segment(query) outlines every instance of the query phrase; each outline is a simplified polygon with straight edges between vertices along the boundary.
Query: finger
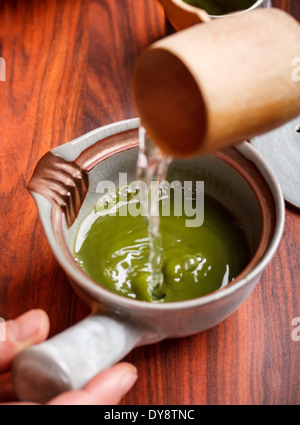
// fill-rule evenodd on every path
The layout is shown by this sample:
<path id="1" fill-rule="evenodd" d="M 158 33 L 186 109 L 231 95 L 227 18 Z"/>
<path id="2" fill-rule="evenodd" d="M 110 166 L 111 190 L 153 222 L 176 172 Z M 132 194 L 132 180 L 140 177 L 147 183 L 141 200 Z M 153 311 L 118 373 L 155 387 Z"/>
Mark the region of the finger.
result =
<path id="1" fill-rule="evenodd" d="M 4 402 L 16 400 L 17 398 L 14 392 L 12 384 L 11 374 L 12 373 L 8 372 L 7 373 L 0 375 L 0 402 Z"/>
<path id="2" fill-rule="evenodd" d="M 74 391 L 70 391 L 58 396 L 51 400 L 48 404 L 63 405 L 114 405 L 119 403 L 121 399 L 132 387 L 136 381 L 137 377 L 137 371 L 135 367 L 128 363 L 120 363 L 96 375 L 82 390 Z"/>
<path id="3" fill-rule="evenodd" d="M 43 341 L 47 338 L 50 328 L 49 319 L 46 313 L 42 310 L 31 310 L 18 317 L 17 319 L 6 322 L 6 341 L 0 341 L 0 372 L 6 371 L 9 367 L 14 357 L 22 350 L 29 346 Z"/>

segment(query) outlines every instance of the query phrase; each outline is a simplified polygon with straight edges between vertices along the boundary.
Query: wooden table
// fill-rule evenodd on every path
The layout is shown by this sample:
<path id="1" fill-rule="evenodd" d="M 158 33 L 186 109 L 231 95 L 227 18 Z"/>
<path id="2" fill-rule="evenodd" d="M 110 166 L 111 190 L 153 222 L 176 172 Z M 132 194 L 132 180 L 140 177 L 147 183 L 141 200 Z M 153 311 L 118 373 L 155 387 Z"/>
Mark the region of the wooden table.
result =
<path id="1" fill-rule="evenodd" d="M 0 82 L 0 173 L 1 177 L 0 206 L 0 241 L 1 257 L 0 316 L 8 320 L 31 308 L 44 308 L 50 316 L 52 336 L 85 317 L 89 311 L 71 289 L 63 272 L 57 264 L 46 241 L 33 201 L 26 191 L 26 185 L 39 158 L 50 149 L 97 127 L 116 121 L 136 116 L 131 90 L 131 78 L 135 60 L 147 45 L 165 35 L 164 14 L 155 0 L 25 0 L 0 0 L 0 56 L 6 59 L 6 82 Z M 124 404 L 296 404 L 300 401 L 299 378 L 299 357 L 300 343 L 292 340 L 292 318 L 300 316 L 299 293 L 300 221 L 299 212 L 287 207 L 285 232 L 277 254 L 263 275 L 257 287 L 240 309 L 220 325 L 198 335 L 135 349 L 126 359 L 138 367 L 139 379 L 135 387 L 123 400 Z M 300 20 L 300 0 L 274 0 L 274 4 L 287 10 Z"/>

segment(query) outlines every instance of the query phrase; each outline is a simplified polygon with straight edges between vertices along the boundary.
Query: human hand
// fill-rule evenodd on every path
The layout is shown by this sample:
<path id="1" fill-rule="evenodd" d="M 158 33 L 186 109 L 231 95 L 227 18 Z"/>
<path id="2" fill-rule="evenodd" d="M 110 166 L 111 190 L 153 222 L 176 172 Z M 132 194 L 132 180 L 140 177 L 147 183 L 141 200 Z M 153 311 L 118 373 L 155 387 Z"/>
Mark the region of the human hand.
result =
<path id="1" fill-rule="evenodd" d="M 41 310 L 32 310 L 20 316 L 16 320 L 6 322 L 6 341 L 0 341 L 0 402 L 5 402 L 5 404 L 36 404 L 34 403 L 18 402 L 14 393 L 11 378 L 10 367 L 15 356 L 24 349 L 34 344 L 40 343 L 46 339 L 48 335 L 50 326 L 47 314 Z M 137 378 L 137 370 L 133 365 L 123 362 L 101 372 L 92 379 L 80 390 L 69 391 L 62 394 L 49 401 L 47 404 L 51 405 L 55 404 L 76 405 L 109 405 L 118 404 L 120 400 L 133 386 Z"/>

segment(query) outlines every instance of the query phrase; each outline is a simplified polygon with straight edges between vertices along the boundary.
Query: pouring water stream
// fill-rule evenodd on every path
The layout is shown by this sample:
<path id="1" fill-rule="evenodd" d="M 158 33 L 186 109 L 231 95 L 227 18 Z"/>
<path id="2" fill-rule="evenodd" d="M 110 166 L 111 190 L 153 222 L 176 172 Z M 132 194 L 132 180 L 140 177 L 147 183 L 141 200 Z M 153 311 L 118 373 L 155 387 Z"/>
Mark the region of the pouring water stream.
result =
<path id="1" fill-rule="evenodd" d="M 137 164 L 137 180 L 145 182 L 147 185 L 141 185 L 140 198 L 143 208 L 147 212 L 145 214 L 148 230 L 149 246 L 150 250 L 149 259 L 149 264 L 151 276 L 150 285 L 150 291 L 152 295 L 156 294 L 159 296 L 160 290 L 163 283 L 163 274 L 161 270 L 162 262 L 162 244 L 160 230 L 159 202 L 160 194 L 160 183 L 166 179 L 169 164 L 173 158 L 165 155 L 157 146 L 155 146 L 149 138 L 144 128 L 140 126 L 139 133 L 139 145 L 140 147 Z"/>

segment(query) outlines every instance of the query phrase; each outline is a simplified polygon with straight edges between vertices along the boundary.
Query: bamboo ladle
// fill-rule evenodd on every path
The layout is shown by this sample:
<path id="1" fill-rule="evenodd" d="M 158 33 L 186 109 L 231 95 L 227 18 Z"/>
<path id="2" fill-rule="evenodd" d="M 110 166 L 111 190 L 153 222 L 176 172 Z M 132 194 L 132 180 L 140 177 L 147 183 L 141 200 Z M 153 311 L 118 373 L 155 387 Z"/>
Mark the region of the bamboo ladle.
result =
<path id="1" fill-rule="evenodd" d="M 199 24 L 158 41 L 145 51 L 137 62 L 134 75 L 134 95 L 137 108 L 143 124 L 152 140 L 166 152 L 174 156 L 185 157 L 221 149 L 275 128 L 294 118 L 300 114 L 300 83 L 292 78 L 293 71 L 292 62 L 299 56 L 300 36 L 300 25 L 293 17 L 278 9 L 258 9 L 252 11 L 203 24 Z"/>

